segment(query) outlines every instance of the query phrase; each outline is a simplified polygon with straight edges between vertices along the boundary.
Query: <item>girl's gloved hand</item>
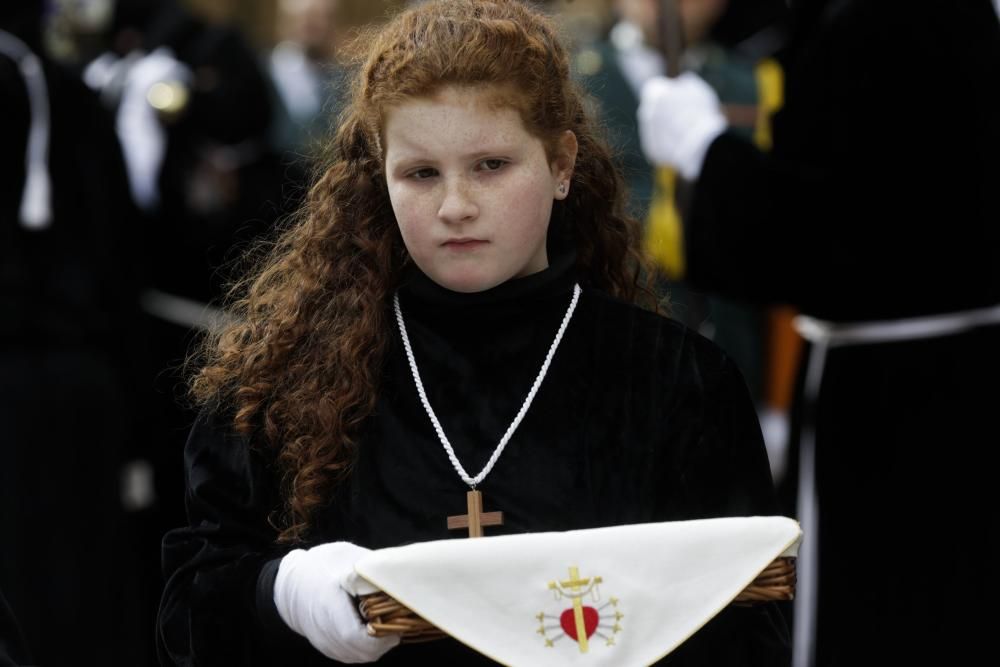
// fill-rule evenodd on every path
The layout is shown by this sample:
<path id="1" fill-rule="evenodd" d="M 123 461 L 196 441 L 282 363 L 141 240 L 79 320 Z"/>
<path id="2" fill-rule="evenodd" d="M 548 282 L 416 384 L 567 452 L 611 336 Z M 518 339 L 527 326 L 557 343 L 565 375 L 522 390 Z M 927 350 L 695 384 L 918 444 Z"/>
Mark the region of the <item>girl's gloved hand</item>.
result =
<path id="1" fill-rule="evenodd" d="M 354 572 L 354 563 L 370 550 L 347 542 L 335 542 L 320 545 L 306 550 L 298 549 L 289 553 L 281 560 L 274 586 L 274 600 L 281 618 L 291 629 L 307 638 L 311 645 L 328 657 L 344 663 L 360 663 L 373 662 L 399 643 L 400 636 L 376 638 L 369 635 L 357 609 L 354 596 L 375 593 L 376 589 Z"/>

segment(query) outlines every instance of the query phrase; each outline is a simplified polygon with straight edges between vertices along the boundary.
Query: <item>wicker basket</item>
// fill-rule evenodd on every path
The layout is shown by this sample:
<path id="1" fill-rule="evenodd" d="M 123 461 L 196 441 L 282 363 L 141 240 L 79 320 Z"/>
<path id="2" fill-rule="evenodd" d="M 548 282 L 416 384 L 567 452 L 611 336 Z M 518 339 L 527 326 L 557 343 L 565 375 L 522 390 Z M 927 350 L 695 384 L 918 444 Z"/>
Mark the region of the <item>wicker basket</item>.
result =
<path id="1" fill-rule="evenodd" d="M 359 609 L 367 624 L 368 633 L 373 636 L 381 637 L 393 634 L 400 634 L 404 643 L 424 642 L 445 637 L 445 633 L 420 617 L 385 593 L 377 593 L 361 597 Z M 737 605 L 750 605 L 763 602 L 793 600 L 796 582 L 795 558 L 783 557 L 775 560 L 756 577 L 732 602 Z"/>

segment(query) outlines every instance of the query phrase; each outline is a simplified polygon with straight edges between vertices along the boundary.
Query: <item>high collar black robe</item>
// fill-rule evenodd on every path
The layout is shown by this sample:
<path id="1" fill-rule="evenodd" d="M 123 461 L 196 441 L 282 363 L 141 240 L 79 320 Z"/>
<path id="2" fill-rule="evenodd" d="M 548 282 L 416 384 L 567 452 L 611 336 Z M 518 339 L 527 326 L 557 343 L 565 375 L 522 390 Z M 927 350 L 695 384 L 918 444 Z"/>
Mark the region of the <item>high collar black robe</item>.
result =
<path id="1" fill-rule="evenodd" d="M 754 411 L 740 374 L 716 346 L 672 321 L 586 288 L 534 402 L 494 468 L 481 484 L 486 510 L 503 510 L 505 525 L 486 529 L 487 535 L 576 529 L 644 522 L 777 513 L 765 451 Z M 269 457 L 251 449 L 219 419 L 205 415 L 195 426 L 187 447 L 189 526 L 169 533 L 164 542 L 164 568 L 169 577 L 159 614 L 160 659 L 203 664 L 330 664 L 280 622 L 271 597 L 281 548 L 273 545 L 275 534 L 265 517 L 280 504 Z M 473 477 L 482 468 L 524 400 L 571 300 L 573 256 L 562 256 L 545 271 L 478 294 L 453 294 L 416 273 L 400 292 L 401 306 L 427 395 L 460 460 Z M 373 549 L 421 541 L 464 537 L 464 531 L 448 532 L 445 517 L 465 512 L 467 488 L 450 463 L 419 400 L 398 332 L 394 327 L 375 412 L 364 428 L 357 463 L 349 480 L 337 488 L 310 538 L 311 544 L 344 539 Z M 729 608 L 668 658 L 668 665 L 783 665 L 788 659 L 787 630 L 777 607 Z M 394 648 L 379 662 L 398 665 L 425 658 L 431 664 L 493 664 L 452 639 Z"/>

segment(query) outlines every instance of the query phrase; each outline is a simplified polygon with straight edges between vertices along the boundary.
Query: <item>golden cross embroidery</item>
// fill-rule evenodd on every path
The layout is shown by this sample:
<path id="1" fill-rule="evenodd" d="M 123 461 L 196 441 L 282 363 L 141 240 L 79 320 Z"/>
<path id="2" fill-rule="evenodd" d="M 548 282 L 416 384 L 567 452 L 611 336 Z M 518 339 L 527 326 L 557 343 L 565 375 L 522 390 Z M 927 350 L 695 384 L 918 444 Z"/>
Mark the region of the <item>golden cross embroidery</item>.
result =
<path id="1" fill-rule="evenodd" d="M 503 513 L 499 511 L 493 512 L 482 512 L 482 494 L 477 490 L 470 490 L 467 494 L 467 503 L 468 513 L 464 515 L 448 516 L 447 521 L 448 530 L 468 528 L 470 538 L 483 537 L 482 527 L 503 525 Z"/>
<path id="2" fill-rule="evenodd" d="M 589 649 L 588 638 L 584 617 L 582 598 L 586 595 L 598 584 L 602 583 L 602 577 L 597 577 L 581 579 L 579 575 L 578 567 L 572 565 L 569 569 L 570 579 L 566 581 L 557 582 L 551 582 L 548 587 L 568 597 L 573 600 L 574 621 L 580 653 L 587 653 Z"/>

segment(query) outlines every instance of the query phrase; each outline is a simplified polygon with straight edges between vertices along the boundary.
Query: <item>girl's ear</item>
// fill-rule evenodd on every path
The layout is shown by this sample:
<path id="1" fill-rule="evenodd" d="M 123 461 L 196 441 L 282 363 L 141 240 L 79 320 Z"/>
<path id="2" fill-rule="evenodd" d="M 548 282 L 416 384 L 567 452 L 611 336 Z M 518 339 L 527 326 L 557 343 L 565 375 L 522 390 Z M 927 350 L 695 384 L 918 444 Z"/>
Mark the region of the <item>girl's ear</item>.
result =
<path id="1" fill-rule="evenodd" d="M 570 181 L 574 170 L 578 149 L 578 143 L 575 134 L 570 130 L 566 130 L 560 136 L 556 145 L 556 152 L 551 165 L 556 187 L 555 198 L 564 200 L 568 194 Z"/>

